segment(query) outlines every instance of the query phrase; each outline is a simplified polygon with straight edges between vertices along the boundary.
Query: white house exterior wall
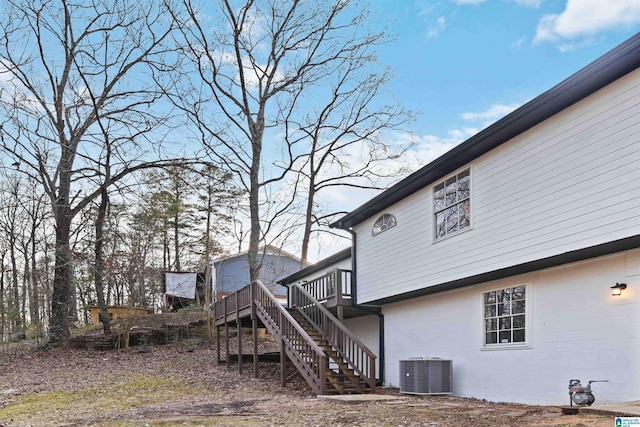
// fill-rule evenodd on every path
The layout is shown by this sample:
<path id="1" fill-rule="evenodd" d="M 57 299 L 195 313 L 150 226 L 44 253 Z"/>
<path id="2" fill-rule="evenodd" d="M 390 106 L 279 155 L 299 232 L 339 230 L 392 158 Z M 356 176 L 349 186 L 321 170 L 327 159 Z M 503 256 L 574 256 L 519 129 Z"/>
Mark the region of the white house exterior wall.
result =
<path id="1" fill-rule="evenodd" d="M 354 227 L 357 234 L 357 276 L 359 304 L 567 252 L 640 234 L 640 102 L 640 70 L 636 70 L 477 159 L 461 169 L 471 167 L 471 229 L 434 242 L 432 186 L 428 186 Z M 375 236 L 370 235 L 373 224 L 381 213 L 392 213 L 397 218 L 397 226 Z"/>
<path id="2" fill-rule="evenodd" d="M 380 356 L 379 352 L 380 348 L 379 318 L 374 315 L 368 315 L 349 319 L 345 319 L 343 323 L 363 344 L 375 354 L 376 358 L 376 377 L 379 378 L 379 366 Z"/>
<path id="3" fill-rule="evenodd" d="M 412 299 L 383 306 L 386 328 L 386 386 L 399 386 L 399 361 L 413 357 L 439 357 L 453 360 L 453 390 L 455 395 L 532 404 L 569 404 L 568 385 L 570 379 L 610 381 L 592 384 L 597 403 L 639 400 L 640 394 L 640 249 L 472 286 Z M 483 292 L 515 286 L 526 284 L 528 326 L 526 347 L 517 349 L 483 349 Z M 612 296 L 609 287 L 617 282 L 629 284 L 622 296 Z"/>

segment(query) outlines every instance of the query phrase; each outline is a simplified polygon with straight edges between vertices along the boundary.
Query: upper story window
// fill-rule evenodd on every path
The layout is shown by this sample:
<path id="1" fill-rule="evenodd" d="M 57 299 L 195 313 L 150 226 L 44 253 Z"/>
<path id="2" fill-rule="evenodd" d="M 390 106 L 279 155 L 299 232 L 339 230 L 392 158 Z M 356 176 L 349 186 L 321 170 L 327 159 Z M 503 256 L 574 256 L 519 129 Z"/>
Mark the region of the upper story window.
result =
<path id="1" fill-rule="evenodd" d="M 391 214 L 382 214 L 376 221 L 373 226 L 372 231 L 372 237 L 388 229 L 396 226 L 397 222 L 395 216 Z"/>
<path id="2" fill-rule="evenodd" d="M 463 230 L 470 227 L 470 169 L 467 169 L 434 186 L 435 239 L 439 239 Z"/>
<path id="3" fill-rule="evenodd" d="M 485 346 L 495 345 L 522 344 L 526 342 L 525 338 L 526 326 L 525 318 L 526 304 L 526 288 L 524 285 L 483 293 L 484 317 L 484 333 L 485 337 L 484 342 Z"/>

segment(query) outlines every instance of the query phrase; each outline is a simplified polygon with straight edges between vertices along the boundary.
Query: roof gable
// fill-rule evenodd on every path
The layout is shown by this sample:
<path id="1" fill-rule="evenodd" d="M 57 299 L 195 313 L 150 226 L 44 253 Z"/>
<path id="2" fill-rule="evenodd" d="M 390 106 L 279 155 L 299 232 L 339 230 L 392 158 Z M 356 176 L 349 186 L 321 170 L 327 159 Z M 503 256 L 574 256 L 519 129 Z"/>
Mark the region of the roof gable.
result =
<path id="1" fill-rule="evenodd" d="M 331 227 L 347 229 L 373 216 L 399 201 L 453 172 L 457 169 L 533 127 L 632 71 L 640 67 L 640 32 L 555 86 L 462 143 L 432 162 L 405 178 L 332 224 Z"/>
<path id="2" fill-rule="evenodd" d="M 272 245 L 267 245 L 265 246 L 261 246 L 258 251 L 258 256 L 266 256 L 270 255 L 288 258 L 297 262 L 300 262 L 300 258 L 280 248 L 276 247 Z M 213 260 L 214 263 L 219 263 L 226 262 L 231 260 L 243 258 L 247 258 L 248 254 L 248 251 L 244 251 L 235 254 L 222 257 Z"/>

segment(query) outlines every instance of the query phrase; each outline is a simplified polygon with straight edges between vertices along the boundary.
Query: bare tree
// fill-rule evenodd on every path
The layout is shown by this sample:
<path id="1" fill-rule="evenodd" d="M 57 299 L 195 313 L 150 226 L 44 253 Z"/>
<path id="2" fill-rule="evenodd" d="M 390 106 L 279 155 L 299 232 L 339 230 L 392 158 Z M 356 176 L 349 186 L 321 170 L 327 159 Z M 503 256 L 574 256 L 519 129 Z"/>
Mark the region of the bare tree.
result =
<path id="1" fill-rule="evenodd" d="M 391 77 L 390 71 L 377 72 L 370 70 L 376 66 L 376 57 L 368 45 L 351 52 L 352 58 L 341 66 L 327 83 L 325 90 L 317 95 L 316 107 L 305 116 L 301 122 L 296 123 L 297 129 L 289 138 L 305 140 L 308 147 L 308 154 L 299 170 L 306 193 L 303 234 L 301 245 L 301 268 L 307 265 L 308 249 L 312 232 L 320 230 L 322 226 L 326 227 L 338 213 L 332 212 L 322 214 L 318 205 L 318 194 L 327 188 L 346 187 L 380 189 L 388 183 L 388 179 L 405 172 L 398 160 L 411 143 L 397 143 L 385 140 L 385 131 L 397 129 L 412 119 L 412 113 L 393 102 L 385 103 L 383 90 Z"/>
<path id="2" fill-rule="evenodd" d="M 6 318 L 7 316 L 5 304 L 5 259 L 7 250 L 4 241 L 0 249 L 0 345 L 4 342 L 4 338 L 6 331 Z"/>
<path id="3" fill-rule="evenodd" d="M 312 102 L 314 94 L 321 90 L 325 81 L 347 63 L 357 60 L 359 53 L 384 41 L 384 33 L 370 31 L 366 9 L 350 0 L 319 2 L 264 0 L 246 1 L 220 0 L 220 9 L 213 14 L 197 9 L 190 0 L 182 0 L 190 19 L 184 23 L 174 16 L 182 31 L 184 50 L 192 58 L 194 66 L 193 85 L 173 99 L 177 105 L 189 112 L 212 156 L 237 175 L 248 195 L 250 218 L 249 245 L 248 251 L 251 280 L 257 279 L 259 270 L 258 249 L 275 220 L 291 214 L 295 203 L 295 183 L 275 207 L 272 200 L 267 200 L 292 172 L 294 163 L 308 152 L 303 140 L 289 138 L 291 119 Z M 264 167 L 277 162 L 278 167 Z"/>
<path id="4" fill-rule="evenodd" d="M 37 331 L 41 331 L 40 305 L 42 290 L 38 283 L 37 271 L 39 258 L 44 251 L 48 235 L 47 227 L 50 223 L 50 216 L 46 196 L 39 185 L 32 178 L 22 181 L 20 195 L 16 200 L 25 219 L 21 249 L 24 260 L 23 273 L 23 305 L 28 305 L 28 310 L 23 308 L 24 327 L 28 325 L 26 321 L 27 316 L 31 324 Z"/>
<path id="5" fill-rule="evenodd" d="M 170 160 L 161 158 L 163 133 L 158 132 L 159 125 L 170 121 L 169 111 L 156 108 L 162 96 L 156 85 L 157 75 L 170 70 L 166 58 L 174 49 L 169 43 L 174 23 L 164 18 L 163 7 L 150 0 L 88 1 L 6 0 L 2 5 L 3 20 L 0 24 L 0 71 L 4 82 L 0 102 L 3 119 L 0 148 L 13 159 L 22 172 L 38 180 L 50 200 L 55 224 L 55 270 L 49 331 L 51 344 L 65 345 L 69 336 L 68 321 L 72 268 L 72 258 L 69 240 L 75 217 L 110 186 L 138 170 L 164 164 Z M 104 174 L 105 143 L 111 156 L 109 177 Z M 106 124 L 112 138 L 105 142 L 99 123 Z"/>
<path id="6" fill-rule="evenodd" d="M 24 231 L 26 227 L 26 219 L 20 205 L 22 181 L 13 174 L 3 174 L 5 187 L 0 196 L 0 232 L 6 244 L 9 260 L 9 264 L 5 271 L 9 273 L 10 280 L 5 288 L 8 293 L 4 296 L 7 306 L 5 311 L 12 332 L 18 332 L 22 327 L 23 312 L 20 306 L 20 274 L 23 265 L 19 259 L 19 252 L 25 241 Z"/>

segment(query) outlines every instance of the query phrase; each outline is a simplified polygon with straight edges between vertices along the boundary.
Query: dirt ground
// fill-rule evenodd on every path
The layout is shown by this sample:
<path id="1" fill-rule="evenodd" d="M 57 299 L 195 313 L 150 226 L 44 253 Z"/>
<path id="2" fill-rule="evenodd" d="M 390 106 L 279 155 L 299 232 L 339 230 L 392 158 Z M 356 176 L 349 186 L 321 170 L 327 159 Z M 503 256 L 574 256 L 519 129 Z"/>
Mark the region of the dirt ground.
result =
<path id="1" fill-rule="evenodd" d="M 107 351 L 85 350 L 34 350 L 29 346 L 0 353 L 0 427 L 35 426 L 355 426 L 583 426 L 613 426 L 613 417 L 582 414 L 563 416 L 558 408 L 496 403 L 452 397 L 401 395 L 397 390 L 380 389 L 378 393 L 396 396 L 396 400 L 385 402 L 346 403 L 329 401 L 313 396 L 304 382 L 298 377 L 282 388 L 278 363 L 259 363 L 259 378 L 253 378 L 252 363 L 245 363 L 243 375 L 238 373 L 237 366 L 216 365 L 216 345 L 193 340 L 169 345 Z M 273 343 L 260 344 L 261 351 L 269 350 Z"/>

